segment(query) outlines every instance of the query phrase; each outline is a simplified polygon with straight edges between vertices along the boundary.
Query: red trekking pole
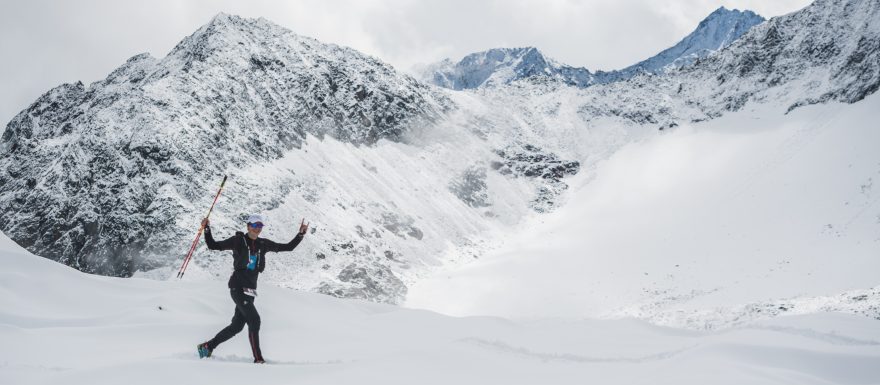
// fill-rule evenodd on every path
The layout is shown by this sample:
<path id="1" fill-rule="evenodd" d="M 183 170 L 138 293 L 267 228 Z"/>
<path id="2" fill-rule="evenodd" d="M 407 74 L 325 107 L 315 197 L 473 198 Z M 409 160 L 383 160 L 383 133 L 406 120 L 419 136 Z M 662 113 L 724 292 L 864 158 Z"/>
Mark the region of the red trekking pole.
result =
<path id="1" fill-rule="evenodd" d="M 188 252 L 185 257 L 181 267 L 180 268 L 178 273 L 177 278 L 182 278 L 188 265 L 197 246 L 204 229 L 204 226 L 200 225 L 199 229 L 195 238 Z M 207 214 L 205 218 L 209 217 L 221 193 L 227 179 L 227 176 L 224 176 L 219 189 Z"/>

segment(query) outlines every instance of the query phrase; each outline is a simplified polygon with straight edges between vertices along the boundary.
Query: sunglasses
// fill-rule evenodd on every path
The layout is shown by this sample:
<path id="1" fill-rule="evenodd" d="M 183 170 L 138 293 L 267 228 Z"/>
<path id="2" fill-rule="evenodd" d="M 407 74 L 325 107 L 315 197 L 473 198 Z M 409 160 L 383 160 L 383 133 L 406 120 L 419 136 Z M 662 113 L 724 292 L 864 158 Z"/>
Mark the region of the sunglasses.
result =
<path id="1" fill-rule="evenodd" d="M 253 228 L 263 228 L 264 226 L 264 224 L 260 222 L 255 222 L 257 223 L 249 223 L 248 225 Z"/>

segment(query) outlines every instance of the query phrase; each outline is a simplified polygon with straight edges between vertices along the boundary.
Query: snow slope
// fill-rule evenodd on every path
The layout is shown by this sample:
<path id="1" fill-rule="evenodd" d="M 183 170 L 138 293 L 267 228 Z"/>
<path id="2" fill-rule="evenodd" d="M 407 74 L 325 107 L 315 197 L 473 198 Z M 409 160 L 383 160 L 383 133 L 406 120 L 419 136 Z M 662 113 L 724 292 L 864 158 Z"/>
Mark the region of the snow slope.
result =
<path id="1" fill-rule="evenodd" d="M 731 320 L 704 322 L 692 318 L 707 318 L 709 309 L 753 304 L 752 308 L 742 308 L 742 318 L 765 304 L 801 303 L 789 312 L 812 306 L 805 298 L 834 296 L 853 290 L 880 286 L 880 161 L 880 132 L 875 125 L 880 96 L 873 95 L 855 104 L 832 103 L 805 107 L 783 115 L 787 104 L 757 104 L 714 120 L 680 126 L 670 132 L 629 143 L 590 173 L 574 177 L 568 206 L 517 232 L 502 250 L 467 267 L 441 272 L 410 289 L 409 305 L 459 315 L 595 317 L 631 315 L 673 325 L 710 329 Z M 880 318 L 876 290 L 872 291 L 873 308 L 851 301 L 830 308 Z"/>
<path id="2" fill-rule="evenodd" d="M 868 384 L 880 379 L 880 335 L 875 320 L 852 315 L 825 313 L 758 321 L 722 331 L 696 332 L 655 326 L 637 320 L 515 320 L 481 317 L 457 318 L 426 312 L 265 286 L 256 302 L 263 318 L 262 341 L 268 365 L 252 365 L 245 337 L 237 336 L 216 350 L 212 359 L 198 360 L 194 346 L 224 326 L 233 307 L 222 282 L 159 281 L 92 276 L 28 253 L 0 235 L 0 341 L 0 384 L 154 384 L 158 383 L 263 384 L 486 384 L 576 384 L 598 381 L 604 384 L 769 384 L 792 383 L 815 384 Z"/>

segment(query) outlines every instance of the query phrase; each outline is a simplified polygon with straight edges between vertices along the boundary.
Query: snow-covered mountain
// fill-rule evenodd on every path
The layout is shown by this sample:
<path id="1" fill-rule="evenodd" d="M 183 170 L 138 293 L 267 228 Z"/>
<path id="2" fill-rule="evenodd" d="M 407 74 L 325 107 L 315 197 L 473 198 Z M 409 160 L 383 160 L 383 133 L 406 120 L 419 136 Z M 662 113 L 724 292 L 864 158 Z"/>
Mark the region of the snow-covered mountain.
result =
<path id="1" fill-rule="evenodd" d="M 529 77 L 540 76 L 550 78 L 565 84 L 580 87 L 586 87 L 595 84 L 624 80 L 643 73 L 661 73 L 680 68 L 721 49 L 729 45 L 754 26 L 763 22 L 764 18 L 750 11 L 729 10 L 722 6 L 700 22 L 696 29 L 677 44 L 650 58 L 621 70 L 590 72 L 587 68 L 567 66 L 547 57 L 534 47 L 520 48 L 498 48 L 467 55 L 456 64 L 448 59 L 417 69 L 420 77 L 430 83 L 453 90 L 471 89 L 483 86 L 506 84 Z"/>
<path id="2" fill-rule="evenodd" d="M 526 47 L 524 48 L 498 48 L 467 55 L 456 64 L 447 59 L 424 68 L 419 71 L 425 80 L 436 85 L 454 90 L 471 89 L 486 85 L 496 85 L 507 84 L 513 81 L 529 77 L 538 76 L 550 77 L 563 83 L 580 87 L 587 87 L 595 82 L 593 74 L 587 69 L 568 66 L 547 57 L 535 47 Z"/>
<path id="3" fill-rule="evenodd" d="M 32 252 L 93 273 L 170 277 L 187 247 L 223 173 L 231 177 L 211 219 L 216 237 L 225 237 L 242 228 L 246 214 L 260 211 L 270 218 L 263 236 L 281 241 L 291 236 L 302 217 L 312 221 L 313 231 L 293 254 L 272 256 L 263 279 L 281 286 L 394 303 L 404 300 L 410 287 L 431 272 L 473 261 L 517 234 L 517 229 L 568 203 L 572 177 L 589 181 L 602 163 L 626 145 L 659 135 L 658 131 L 715 119 L 731 112 L 766 107 L 781 115 L 801 105 L 834 101 L 855 102 L 878 89 L 878 8 L 876 0 L 819 1 L 800 11 L 764 22 L 716 53 L 663 76 L 640 74 L 625 80 L 585 87 L 565 81 L 565 70 L 550 76 L 488 79 L 497 86 L 458 92 L 423 84 L 366 55 L 296 35 L 266 21 L 220 15 L 176 47 L 165 59 L 137 55 L 104 80 L 88 86 L 73 84 L 54 88 L 8 124 L 1 141 L 0 204 L 3 232 Z M 224 277 L 229 273 L 228 256 L 199 249 L 187 275 L 190 279 Z M 535 50 L 501 55 L 538 72 L 557 65 Z"/>
<path id="4" fill-rule="evenodd" d="M 533 143 L 527 148 L 503 134 L 491 144 L 468 113 L 457 119 L 456 104 L 445 92 L 421 83 L 364 54 L 297 35 L 270 22 L 221 14 L 175 47 L 165 58 L 155 59 L 146 54 L 135 56 L 105 79 L 90 85 L 66 84 L 49 91 L 9 123 L 2 137 L 0 200 L 4 232 L 32 252 L 88 272 L 120 276 L 158 269 L 151 274 L 160 277 L 178 264 L 223 174 L 231 178 L 213 216 L 216 237 L 225 237 L 243 228 L 243 219 L 251 212 L 267 213 L 271 221 L 263 235 L 281 242 L 292 236 L 302 216 L 311 221 L 314 230 L 290 260 L 282 255 L 265 276 L 276 283 L 342 296 L 397 302 L 406 294 L 406 283 L 443 260 L 474 257 L 494 227 L 510 225 L 534 210 L 547 211 L 564 185 L 560 179 L 577 171 L 577 165 Z M 199 250 L 188 276 L 228 274 L 228 256 Z M 508 175 L 485 175 L 491 161 L 503 165 Z M 490 188 L 504 193 L 487 197 Z"/>
<path id="5" fill-rule="evenodd" d="M 499 91 L 489 89 L 477 91 L 488 99 L 501 101 L 496 105 L 512 104 L 514 100 L 529 100 L 516 104 L 516 108 L 529 110 L 528 114 L 540 114 L 539 110 L 549 108 L 540 102 L 557 103 L 551 95 L 560 92 L 570 94 L 571 107 L 583 121 L 594 124 L 603 118 L 620 120 L 640 126 L 651 125 L 660 129 L 674 127 L 683 122 L 699 122 L 717 118 L 728 112 L 740 110 L 750 103 L 778 105 L 783 113 L 801 106 L 835 100 L 850 103 L 858 101 L 880 89 L 880 7 L 877 0 L 820 0 L 797 12 L 774 18 L 754 27 L 729 46 L 701 60 L 663 76 L 639 75 L 626 80 L 576 90 L 543 78 L 522 79 Z"/>
<path id="6" fill-rule="evenodd" d="M 377 60 L 350 49 L 322 43 L 296 35 L 265 20 L 252 20 L 221 14 L 179 44 L 164 58 L 156 60 L 147 54 L 136 55 L 102 81 L 90 85 L 66 84 L 49 91 L 9 123 L 2 137 L 3 173 L 0 178 L 3 231 L 29 250 L 89 272 L 126 276 L 137 270 L 164 265 L 179 253 L 179 240 L 193 227 L 179 222 L 179 215 L 194 210 L 217 184 L 223 173 L 252 166 L 248 176 L 255 192 L 243 191 L 235 215 L 278 207 L 280 198 L 290 193 L 302 194 L 288 176 L 259 175 L 260 166 L 282 157 L 292 149 L 301 148 L 306 137 L 329 137 L 354 145 L 373 144 L 380 140 L 400 141 L 409 127 L 434 120 L 450 107 L 450 99 Z"/>
<path id="7" fill-rule="evenodd" d="M 752 29 L 729 47 L 691 67 L 686 67 L 674 78 L 679 84 L 676 93 L 686 95 L 697 104 L 710 99 L 721 103 L 707 112 L 713 115 L 723 110 L 739 110 L 749 101 L 764 101 L 785 100 L 790 102 L 788 110 L 801 106 L 834 100 L 850 103 L 856 102 L 877 91 L 880 86 L 880 3 L 876 0 L 818 0 L 803 10 L 774 18 Z"/>
<path id="8" fill-rule="evenodd" d="M 722 6 L 700 22 L 696 29 L 675 45 L 650 58 L 618 71 L 600 72 L 596 75 L 606 81 L 628 79 L 640 73 L 646 73 L 657 74 L 681 68 L 694 62 L 730 45 L 753 27 L 765 21 L 765 19 L 751 11 L 729 10 Z"/>
<path id="9" fill-rule="evenodd" d="M 549 76 L 534 76 L 462 92 L 422 84 L 365 55 L 298 36 L 266 21 L 220 15 L 161 59 L 138 55 L 101 82 L 57 86 L 10 122 L 0 141 L 0 218 L 5 235 L 0 235 L 0 337 L 0 383 L 153 384 L 197 377 L 211 383 L 528 383 L 579 384 L 592 377 L 607 383 L 732 384 L 870 384 L 880 379 L 880 287 L 877 280 L 880 250 L 880 134 L 875 123 L 880 102 L 880 0 L 819 0 L 802 10 L 761 23 L 726 48 L 662 76 L 641 73 L 629 79 L 583 88 Z M 230 255 L 199 250 L 184 280 L 170 280 L 223 174 L 231 176 L 211 219 L 216 238 L 240 229 L 248 212 L 266 213 L 265 237 L 283 241 L 292 236 L 303 216 L 314 228 L 294 253 L 270 254 L 258 301 L 267 366 L 250 364 L 248 341 L 239 335 L 200 361 L 193 346 L 226 324 L 233 309 L 225 285 Z M 288 288 L 430 309 L 464 317 L 299 292 Z M 36 256 L 32 252 L 89 272 L 136 277 L 128 279 L 88 275 Z"/>

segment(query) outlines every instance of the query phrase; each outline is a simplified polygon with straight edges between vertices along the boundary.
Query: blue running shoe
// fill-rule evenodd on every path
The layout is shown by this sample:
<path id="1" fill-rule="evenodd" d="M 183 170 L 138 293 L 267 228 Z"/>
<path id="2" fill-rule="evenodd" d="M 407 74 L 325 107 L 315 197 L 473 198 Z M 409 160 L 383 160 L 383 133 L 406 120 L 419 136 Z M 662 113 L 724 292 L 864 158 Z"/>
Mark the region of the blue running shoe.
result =
<path id="1" fill-rule="evenodd" d="M 212 350 L 211 350 L 206 342 L 198 345 L 197 346 L 198 351 L 200 359 L 202 358 L 211 357 Z"/>

